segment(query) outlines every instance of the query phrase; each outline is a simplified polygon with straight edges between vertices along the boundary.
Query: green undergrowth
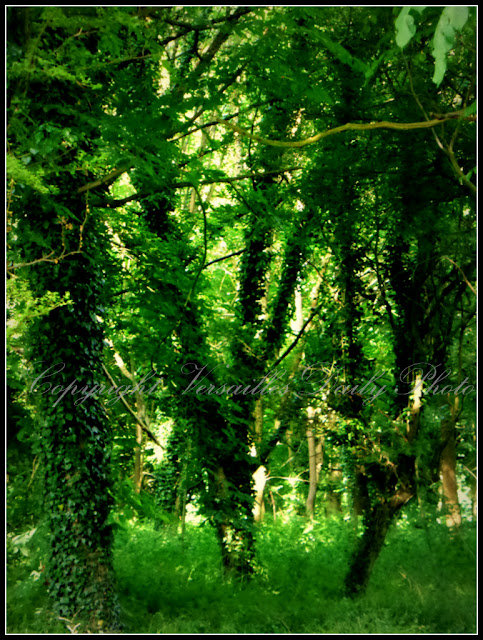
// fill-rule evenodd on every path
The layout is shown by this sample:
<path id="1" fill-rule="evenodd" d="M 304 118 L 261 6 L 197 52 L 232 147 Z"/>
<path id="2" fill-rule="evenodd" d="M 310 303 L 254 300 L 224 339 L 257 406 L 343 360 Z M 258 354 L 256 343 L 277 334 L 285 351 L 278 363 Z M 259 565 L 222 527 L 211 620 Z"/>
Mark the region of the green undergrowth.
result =
<path id="1" fill-rule="evenodd" d="M 343 597 L 342 586 L 350 551 L 355 541 L 354 526 L 349 522 L 333 520 L 317 523 L 295 518 L 287 522 L 266 522 L 260 528 L 258 536 L 258 568 L 255 576 L 246 583 L 222 575 L 219 552 L 214 535 L 209 527 L 188 525 L 183 537 L 170 526 L 157 530 L 150 524 L 133 524 L 117 531 L 114 558 L 123 623 L 126 633 L 234 634 L 247 633 L 340 633 L 474 633 L 476 622 L 476 533 L 474 525 L 465 524 L 457 534 L 451 534 L 443 525 L 400 521 L 391 531 L 376 566 L 366 595 L 356 600 Z M 10 550 L 8 606 L 8 632 L 39 633 L 69 632 L 66 621 L 59 621 L 51 614 L 42 579 L 35 573 L 45 549 L 45 534 L 32 536 L 30 555 Z"/>

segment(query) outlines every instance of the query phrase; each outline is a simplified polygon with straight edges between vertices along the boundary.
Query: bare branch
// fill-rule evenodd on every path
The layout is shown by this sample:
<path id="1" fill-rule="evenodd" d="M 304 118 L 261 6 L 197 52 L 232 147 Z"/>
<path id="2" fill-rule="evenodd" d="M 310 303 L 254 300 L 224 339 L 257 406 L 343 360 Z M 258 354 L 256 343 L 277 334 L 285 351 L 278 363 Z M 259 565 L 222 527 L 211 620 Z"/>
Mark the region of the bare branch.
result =
<path id="1" fill-rule="evenodd" d="M 61 236 L 62 252 L 57 256 L 53 258 L 55 251 L 53 250 L 47 255 L 26 263 L 11 264 L 7 266 L 7 271 L 11 276 L 15 275 L 11 272 L 17 269 L 35 265 L 40 263 L 47 262 L 57 264 L 61 261 L 70 256 L 82 253 L 83 239 L 83 232 L 90 210 L 86 194 L 86 210 L 84 219 L 79 228 L 79 238 L 78 247 L 75 251 L 66 252 L 65 231 L 72 229 L 72 224 L 67 222 L 66 218 L 61 218 L 58 222 L 62 225 L 61 232 Z"/>
<path id="2" fill-rule="evenodd" d="M 461 273 L 465 282 L 474 294 L 476 297 L 477 293 L 476 290 L 471 284 L 467 278 L 465 274 L 459 265 L 450 258 L 447 256 L 442 256 L 442 259 L 446 259 L 447 260 L 458 269 Z"/>
<path id="3" fill-rule="evenodd" d="M 124 168 L 115 169 L 104 177 L 98 179 L 83 186 L 78 188 L 77 191 L 78 193 L 82 193 L 93 189 L 111 182 L 124 173 L 130 168 L 126 167 Z"/>
<path id="4" fill-rule="evenodd" d="M 287 172 L 291 172 L 303 169 L 298 166 L 296 167 L 289 167 L 284 169 L 264 172 L 265 173 L 253 173 L 243 174 L 239 176 L 231 177 L 224 177 L 202 180 L 199 182 L 199 186 L 228 183 L 228 184 L 246 179 L 259 178 L 271 175 L 281 175 Z M 111 208 L 115 208 L 136 200 L 148 197 L 157 193 L 162 193 L 165 189 L 158 190 L 134 194 L 122 199 L 110 200 L 95 206 L 103 206 Z M 190 187 L 193 188 L 193 183 L 190 181 L 172 183 L 171 187 L 177 189 Z"/>
<path id="5" fill-rule="evenodd" d="M 440 125 L 446 121 L 455 119 L 454 114 L 446 114 L 446 117 L 421 122 L 403 123 L 384 121 L 363 124 L 359 123 L 348 123 L 316 134 L 306 139 L 293 141 L 282 141 L 269 139 L 253 134 L 230 122 L 224 119 L 220 118 L 216 121 L 221 125 L 226 127 L 243 136 L 266 145 L 284 148 L 301 148 L 317 142 L 329 136 L 349 131 L 365 131 L 379 129 L 403 130 L 402 131 L 430 128 Z M 461 119 L 471 121 L 475 121 L 476 117 L 472 116 L 457 116 Z"/>
<path id="6" fill-rule="evenodd" d="M 164 450 L 164 448 L 156 437 L 138 416 L 130 406 L 122 395 L 119 396 L 128 411 L 136 422 L 152 441 L 159 447 Z M 117 389 L 118 386 L 109 373 L 107 369 L 103 363 L 102 365 L 103 371 L 113 387 Z"/>
<path id="7" fill-rule="evenodd" d="M 289 347 L 285 351 L 276 361 L 272 366 L 272 369 L 276 368 L 295 347 L 298 343 L 302 337 L 306 329 L 309 325 L 313 319 L 320 311 L 322 303 L 314 308 L 308 319 L 306 321 L 297 335 L 295 339 Z"/>
<path id="8" fill-rule="evenodd" d="M 246 251 L 246 249 L 242 249 L 242 250 L 237 251 L 217 259 L 211 261 L 204 265 L 204 269 L 214 264 L 228 259 L 232 257 L 234 257 L 240 255 Z"/>

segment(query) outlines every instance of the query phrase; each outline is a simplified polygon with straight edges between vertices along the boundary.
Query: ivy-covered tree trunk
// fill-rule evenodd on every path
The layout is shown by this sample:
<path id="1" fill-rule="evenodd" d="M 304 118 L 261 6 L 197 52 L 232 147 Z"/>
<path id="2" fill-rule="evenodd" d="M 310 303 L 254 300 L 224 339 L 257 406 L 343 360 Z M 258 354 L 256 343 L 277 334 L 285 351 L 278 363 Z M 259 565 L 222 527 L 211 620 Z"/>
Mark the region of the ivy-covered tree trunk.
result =
<path id="1" fill-rule="evenodd" d="M 105 231 L 82 188 L 89 179 L 89 171 L 82 168 L 82 160 L 91 153 L 102 113 L 102 83 L 93 90 L 90 77 L 84 84 L 74 81 L 80 59 L 97 48 L 96 30 L 90 31 L 78 48 L 58 53 L 85 22 L 87 16 L 59 9 L 36 8 L 12 11 L 9 36 L 11 48 L 19 61 L 10 85 L 11 115 L 9 124 L 18 155 L 28 159 L 45 182 L 15 178 L 14 218 L 22 255 L 32 292 L 39 297 L 53 291 L 63 302 L 43 318 L 32 323 L 30 334 L 30 359 L 33 363 L 30 391 L 38 400 L 37 411 L 45 474 L 45 506 L 50 532 L 50 557 L 46 566 L 47 586 L 57 612 L 81 624 L 80 629 L 98 632 L 118 628 L 118 615 L 114 590 L 111 552 L 112 532 L 108 520 L 112 502 L 110 461 L 111 437 L 108 420 L 97 394 L 103 345 L 103 304 L 105 281 L 103 250 L 107 241 Z M 64 56 L 64 66 L 58 68 L 57 53 Z"/>
<path id="2" fill-rule="evenodd" d="M 87 622 L 87 628 L 95 632 L 116 627 L 118 622 L 114 589 L 111 555 L 112 534 L 108 519 L 112 501 L 110 459 L 111 439 L 107 416 L 96 394 L 100 380 L 99 371 L 103 345 L 102 313 L 103 277 L 99 246 L 102 242 L 102 232 L 92 219 L 87 219 L 81 231 L 78 226 L 71 231 L 83 234 L 83 252 L 66 258 L 57 265 L 35 265 L 32 269 L 32 282 L 36 292 L 56 291 L 63 295 L 70 292 L 70 303 L 53 310 L 48 317 L 37 323 L 31 331 L 32 358 L 36 363 L 30 390 L 38 397 L 38 412 L 45 471 L 45 505 L 49 519 L 51 552 L 47 568 L 48 588 L 58 610 L 64 617 Z M 42 201 L 29 214 L 29 229 L 44 229 L 46 221 L 50 227 L 55 221 L 55 211 L 48 202 Z M 63 203 L 73 215 L 83 216 L 78 198 L 74 201 L 67 196 Z"/>
<path id="3" fill-rule="evenodd" d="M 225 399 L 225 405 L 215 401 L 212 395 L 198 394 L 196 380 L 201 371 L 209 372 L 211 359 L 193 285 L 200 276 L 199 265 L 195 266 L 189 280 L 186 276 L 187 243 L 182 232 L 170 215 L 170 199 L 160 197 L 142 202 L 144 218 L 150 232 L 160 239 L 160 253 L 158 259 L 161 267 L 169 268 L 170 278 L 158 281 L 160 314 L 166 309 L 171 311 L 171 325 L 159 336 L 154 362 L 161 363 L 161 353 L 171 360 L 173 368 L 169 373 L 177 389 L 171 400 L 171 410 L 178 419 L 178 429 L 183 425 L 192 444 L 192 456 L 199 461 L 198 475 L 203 468 L 205 481 L 200 483 L 202 487 L 201 504 L 202 511 L 214 527 L 220 546 L 223 567 L 226 571 L 246 575 L 252 573 L 254 556 L 253 503 L 251 480 L 253 469 L 248 447 L 247 425 L 243 423 L 240 429 L 234 429 L 222 412 L 228 410 L 230 402 Z M 185 250 L 178 256 L 173 256 L 166 241 L 172 242 L 174 237 Z M 166 246 L 170 263 L 164 261 L 163 251 Z M 218 388 L 227 383 L 225 379 L 214 385 Z M 213 377 L 210 382 L 217 383 Z"/>
<path id="4" fill-rule="evenodd" d="M 370 506 L 364 517 L 364 531 L 352 558 L 346 581 L 347 592 L 351 595 L 362 593 L 366 587 L 372 567 L 381 549 L 390 524 L 396 514 L 417 493 L 419 484 L 433 482 L 438 470 L 439 451 L 429 450 L 434 447 L 434 441 L 426 440 L 422 428 L 424 390 L 431 387 L 428 369 L 434 365 L 440 375 L 447 360 L 449 341 L 453 334 L 454 316 L 446 311 L 450 299 L 456 309 L 466 284 L 461 282 L 460 276 L 442 269 L 439 257 L 442 241 L 435 232 L 445 199 L 451 200 L 456 197 L 438 172 L 429 177 L 409 160 L 417 156 L 419 163 L 427 153 L 430 159 L 433 155 L 421 141 L 416 155 L 414 148 L 402 147 L 402 170 L 400 178 L 401 206 L 396 210 L 386 238 L 387 272 L 392 289 L 392 301 L 385 300 L 394 341 L 395 378 L 398 389 L 395 395 L 395 421 L 399 428 L 389 441 L 399 442 L 390 461 L 383 459 L 369 466 L 368 479 Z M 412 224 L 413 235 L 404 235 L 401 230 L 404 225 Z M 443 435 L 443 442 L 451 448 L 451 432 Z M 448 458 L 455 453 L 449 448 L 447 461 L 451 467 L 454 462 Z M 446 292 L 445 305 L 441 304 L 441 291 Z M 453 482 L 451 489 L 454 500 L 455 487 Z"/>
<path id="5" fill-rule="evenodd" d="M 402 476 L 398 478 L 399 488 L 395 488 L 396 478 L 382 469 L 376 463 L 374 471 L 369 471 L 373 485 L 379 482 L 379 486 L 374 486 L 374 495 L 370 504 L 365 510 L 363 516 L 363 531 L 351 556 L 349 568 L 344 581 L 346 595 L 353 597 L 363 594 L 366 589 L 375 563 L 383 547 L 389 528 L 398 512 L 410 499 L 414 494 L 413 473 L 412 460 L 407 457 L 405 469 L 402 463 L 398 471 Z"/>
<path id="6" fill-rule="evenodd" d="M 349 569 L 345 579 L 345 586 L 347 594 L 352 596 L 365 591 L 374 565 L 379 555 L 384 543 L 393 515 L 388 506 L 387 502 L 384 500 L 379 503 L 375 504 L 370 510 L 365 512 L 365 531 L 359 540 L 357 547 L 351 558 Z"/>

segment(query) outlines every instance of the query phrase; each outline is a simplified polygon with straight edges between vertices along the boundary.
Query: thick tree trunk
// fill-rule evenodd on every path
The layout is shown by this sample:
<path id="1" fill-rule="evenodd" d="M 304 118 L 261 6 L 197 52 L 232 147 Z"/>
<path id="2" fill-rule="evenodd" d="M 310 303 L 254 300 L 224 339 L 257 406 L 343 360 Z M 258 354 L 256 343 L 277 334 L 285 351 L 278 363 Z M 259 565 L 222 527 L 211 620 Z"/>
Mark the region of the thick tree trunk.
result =
<path id="1" fill-rule="evenodd" d="M 222 559 L 222 564 L 226 575 L 234 574 L 238 577 L 249 577 L 253 572 L 254 550 L 254 542 L 253 533 L 247 530 L 243 530 L 232 522 L 227 520 L 217 525 L 216 530 L 221 549 Z"/>
<path id="2" fill-rule="evenodd" d="M 347 595 L 353 597 L 365 592 L 374 565 L 383 546 L 390 523 L 393 515 L 390 510 L 389 505 L 385 502 L 380 502 L 373 507 L 366 519 L 366 528 L 360 539 L 356 550 L 352 558 L 347 576 L 345 580 L 345 588 Z"/>
<path id="3" fill-rule="evenodd" d="M 409 488 L 401 488 L 388 500 L 381 497 L 365 515 L 365 529 L 353 554 L 345 580 L 345 590 L 348 596 L 355 597 L 364 593 L 366 589 L 375 563 L 383 547 L 387 533 L 396 513 L 406 504 L 413 495 L 413 490 Z"/>
<path id="4" fill-rule="evenodd" d="M 85 396 L 85 402 L 67 392 L 75 382 L 74 389 L 96 389 L 103 338 L 102 325 L 97 318 L 101 301 L 102 282 L 99 277 L 100 269 L 94 256 L 79 255 L 62 262 L 57 273 L 41 264 L 37 272 L 40 294 L 63 286 L 71 292 L 72 308 L 62 307 L 51 311 L 48 322 L 39 323 L 31 335 L 32 357 L 37 362 L 37 372 L 56 371 L 55 383 L 63 392 L 62 402 L 53 403 L 48 396 L 39 397 L 37 408 L 40 424 L 45 465 L 45 508 L 50 529 L 49 540 L 51 551 L 46 570 L 49 592 L 59 613 L 68 619 L 76 615 L 83 628 L 97 633 L 101 628 L 114 629 L 118 624 L 111 555 L 112 531 L 107 519 L 112 508 L 110 462 L 111 436 L 106 414 L 97 398 Z M 86 225 L 84 235 L 86 245 L 92 246 L 103 238 L 96 231 L 92 220 L 92 228 Z M 72 346 L 73 337 L 83 348 L 79 349 Z M 41 225 L 42 215 L 36 211 L 36 219 Z"/>
<path id="5" fill-rule="evenodd" d="M 251 494 L 241 491 L 237 505 L 231 494 L 230 486 L 233 482 L 229 482 L 224 470 L 220 465 L 215 474 L 216 490 L 217 496 L 216 501 L 218 509 L 214 523 L 221 550 L 223 568 L 226 574 L 234 574 L 240 577 L 247 577 L 253 573 L 255 553 L 255 547 L 252 523 L 253 523 L 252 505 L 247 501 Z"/>

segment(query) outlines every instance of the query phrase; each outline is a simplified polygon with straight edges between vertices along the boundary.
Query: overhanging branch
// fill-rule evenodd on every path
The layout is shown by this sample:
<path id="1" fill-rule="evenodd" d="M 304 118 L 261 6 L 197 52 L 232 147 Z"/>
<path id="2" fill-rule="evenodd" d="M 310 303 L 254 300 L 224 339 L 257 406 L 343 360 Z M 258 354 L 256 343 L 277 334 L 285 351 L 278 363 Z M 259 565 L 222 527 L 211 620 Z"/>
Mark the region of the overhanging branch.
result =
<path id="1" fill-rule="evenodd" d="M 259 136 L 247 131 L 225 119 L 219 118 L 214 120 L 212 124 L 219 124 L 241 135 L 257 142 L 271 146 L 285 148 L 302 148 L 309 145 L 314 144 L 327 137 L 348 131 L 367 131 L 379 129 L 406 131 L 432 128 L 451 120 L 476 121 L 476 116 L 465 116 L 458 112 L 445 114 L 431 120 L 408 123 L 402 123 L 386 121 L 367 123 L 347 123 L 334 128 L 323 131 L 303 140 L 287 141 L 273 140 Z M 286 172 L 299 170 L 303 167 L 298 166 L 259 174 L 245 174 L 233 177 L 217 178 L 203 180 L 198 183 L 200 186 L 219 183 L 232 183 L 240 180 L 249 179 L 270 175 L 280 175 Z M 163 192 L 164 188 L 154 191 L 135 194 L 122 199 L 110 200 L 96 205 L 112 208 L 118 207 L 133 201 Z M 107 176 L 80 188 L 78 192 L 90 190 L 105 184 L 125 171 L 120 169 L 112 172 Z M 194 186 L 191 181 L 172 183 L 171 188 L 178 189 Z"/>
<path id="2" fill-rule="evenodd" d="M 285 141 L 273 140 L 253 134 L 230 122 L 224 119 L 220 118 L 216 121 L 221 125 L 226 127 L 243 136 L 266 145 L 285 148 L 301 148 L 317 142 L 329 136 L 349 131 L 365 131 L 379 129 L 388 129 L 404 131 L 431 128 L 439 125 L 449 120 L 459 120 L 476 121 L 476 116 L 462 116 L 458 114 L 450 113 L 440 117 L 427 121 L 408 123 L 402 123 L 385 121 L 362 124 L 360 123 L 348 123 L 316 134 L 306 139 L 293 141 Z"/>
<path id="3" fill-rule="evenodd" d="M 301 170 L 302 166 L 295 166 L 277 170 L 269 171 L 261 173 L 248 173 L 233 177 L 218 177 L 199 181 L 198 185 L 201 186 L 215 184 L 228 184 L 247 179 L 259 178 L 274 175 L 281 175 L 287 172 L 291 172 Z M 103 206 L 111 208 L 116 208 L 133 201 L 148 197 L 155 194 L 165 192 L 165 187 L 160 189 L 148 192 L 137 193 L 122 199 L 110 200 L 95 205 L 98 206 Z M 194 186 L 192 181 L 173 182 L 170 187 L 174 189 L 191 188 Z"/>
<path id="4" fill-rule="evenodd" d="M 272 366 L 272 369 L 276 368 L 295 347 L 299 341 L 302 337 L 306 329 L 309 325 L 313 319 L 321 310 L 322 304 L 315 307 L 309 317 L 306 321 L 297 335 L 295 339 L 289 347 L 285 351 L 276 361 Z"/>

